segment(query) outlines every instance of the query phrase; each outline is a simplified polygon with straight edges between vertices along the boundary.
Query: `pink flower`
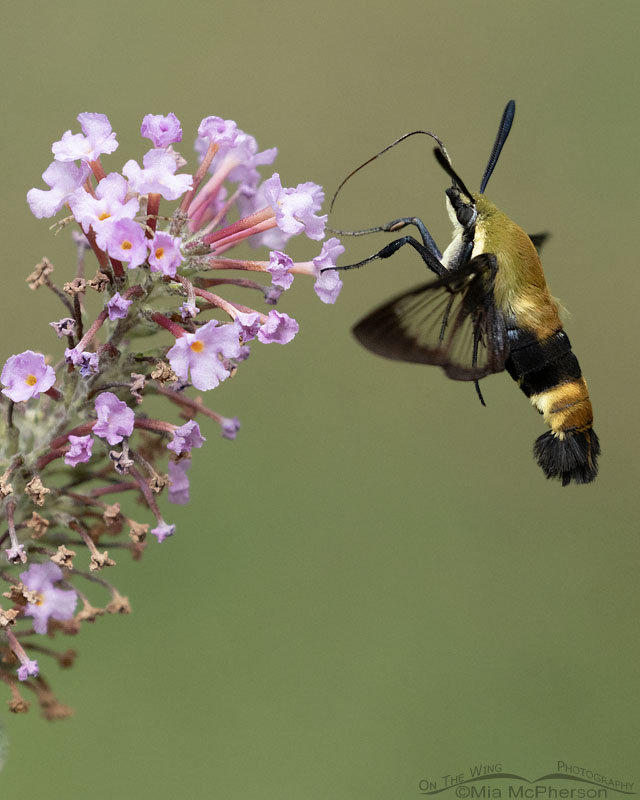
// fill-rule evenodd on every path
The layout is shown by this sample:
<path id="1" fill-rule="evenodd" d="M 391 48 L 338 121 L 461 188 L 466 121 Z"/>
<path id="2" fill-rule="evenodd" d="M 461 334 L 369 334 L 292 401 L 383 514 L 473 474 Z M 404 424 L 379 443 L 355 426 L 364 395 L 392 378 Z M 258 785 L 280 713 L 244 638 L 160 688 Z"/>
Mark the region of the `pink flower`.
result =
<path id="1" fill-rule="evenodd" d="M 74 467 L 79 463 L 85 463 L 90 460 L 92 453 L 93 439 L 91 435 L 79 436 L 69 435 L 68 440 L 71 446 L 64 456 L 64 462 L 68 465 Z"/>
<path id="2" fill-rule="evenodd" d="M 177 455 L 184 453 L 188 453 L 194 448 L 200 448 L 206 440 L 201 434 L 198 423 L 193 420 L 189 420 L 188 422 L 173 431 L 173 439 L 166 447 Z"/>
<path id="3" fill-rule="evenodd" d="M 87 194 L 81 188 L 90 173 L 90 167 L 83 162 L 80 166 L 70 163 L 62 163 L 54 160 L 42 175 L 44 182 L 51 187 L 49 191 L 32 188 L 27 194 L 27 201 L 32 212 L 37 218 L 48 218 L 53 216 L 80 190 L 82 194 Z"/>
<path id="4" fill-rule="evenodd" d="M 325 303 L 335 303 L 343 285 L 343 283 L 339 277 L 337 270 L 330 268 L 335 266 L 338 257 L 343 253 L 345 249 L 337 238 L 333 237 L 323 243 L 320 255 L 313 259 L 314 268 L 316 268 L 318 277 L 314 285 L 314 289 L 319 298 Z"/>
<path id="5" fill-rule="evenodd" d="M 27 557 L 25 550 L 24 545 L 19 543 L 5 550 L 7 558 L 10 564 L 26 563 Z"/>
<path id="6" fill-rule="evenodd" d="M 177 268 L 182 264 L 181 246 L 181 241 L 180 237 L 174 237 L 164 232 L 157 232 L 150 246 L 149 264 L 151 272 L 160 272 L 170 277 L 175 277 Z"/>
<path id="7" fill-rule="evenodd" d="M 37 661 L 26 658 L 22 662 L 21 666 L 17 670 L 17 676 L 20 681 L 25 681 L 30 676 L 37 677 L 39 673 L 39 666 Z"/>
<path id="8" fill-rule="evenodd" d="M 196 317 L 199 312 L 197 305 L 186 301 L 181 304 L 179 309 L 181 317 L 184 320 L 192 319 Z"/>
<path id="9" fill-rule="evenodd" d="M 243 342 L 246 342 L 254 339 L 261 326 L 261 314 L 258 312 L 251 312 L 247 313 L 243 312 L 238 312 L 236 319 L 237 324 L 240 326 Z"/>
<path id="10" fill-rule="evenodd" d="M 110 173 L 98 183 L 95 189 L 95 196 L 83 190 L 76 193 L 69 202 L 70 207 L 76 219 L 82 226 L 85 233 L 92 227 L 98 236 L 100 248 L 105 249 L 105 245 L 100 243 L 100 233 L 104 227 L 111 224 L 116 220 L 124 218 L 132 220 L 139 211 L 139 201 L 136 197 L 126 200 L 129 188 L 126 180 L 119 173 Z"/>
<path id="11" fill-rule="evenodd" d="M 317 295 L 325 304 L 334 304 L 342 288 L 343 284 L 342 280 L 340 279 L 336 270 L 329 270 L 319 276 L 314 285 L 314 289 Z"/>
<path id="12" fill-rule="evenodd" d="M 220 422 L 222 438 L 233 440 L 236 438 L 237 433 L 241 426 L 239 419 L 237 417 L 229 418 L 223 417 Z"/>
<path id="13" fill-rule="evenodd" d="M 168 524 L 162 520 L 161 520 L 156 528 L 152 529 L 151 533 L 157 537 L 159 543 L 162 543 L 167 537 L 172 536 L 175 530 L 175 524 Z"/>
<path id="14" fill-rule="evenodd" d="M 188 458 L 177 462 L 169 461 L 168 466 L 169 484 L 168 495 L 168 499 L 171 503 L 184 505 L 189 502 L 189 480 L 186 473 L 192 463 Z"/>
<path id="15" fill-rule="evenodd" d="M 108 302 L 106 306 L 108 313 L 109 319 L 113 321 L 126 318 L 129 308 L 133 301 L 123 298 L 117 290 Z"/>
<path id="16" fill-rule="evenodd" d="M 155 148 L 164 148 L 171 144 L 182 140 L 182 131 L 180 122 L 172 111 L 167 116 L 147 114 L 144 118 L 141 127 L 141 136 L 151 139 Z"/>
<path id="17" fill-rule="evenodd" d="M 175 345 L 168 351 L 167 356 L 173 370 L 183 380 L 188 380 L 190 372 L 193 387 L 204 391 L 215 388 L 219 383 L 227 378 L 230 373 L 220 358 L 234 358 L 240 356 L 239 328 L 235 323 L 221 325 L 215 320 L 211 320 L 200 328 L 195 334 L 187 333 L 176 341 Z"/>
<path id="18" fill-rule="evenodd" d="M 77 118 L 81 125 L 84 134 L 72 134 L 70 130 L 66 131 L 60 140 L 52 145 L 52 151 L 57 161 L 67 162 L 78 160 L 91 162 L 97 160 L 101 154 L 108 154 L 114 152 L 119 147 L 108 119 L 104 114 L 84 112 L 79 114 Z"/>
<path id="19" fill-rule="evenodd" d="M 34 618 L 33 626 L 36 633 L 47 634 L 48 621 L 50 617 L 60 621 L 69 620 L 73 615 L 77 600 L 77 593 L 73 590 L 64 590 L 54 587 L 54 583 L 62 579 L 63 573 L 59 566 L 50 562 L 39 564 L 32 564 L 27 571 L 20 574 L 20 578 L 28 590 L 38 592 L 38 598 L 36 602 L 27 604 L 23 614 Z"/>
<path id="20" fill-rule="evenodd" d="M 44 355 L 28 350 L 10 357 L 5 364 L 0 377 L 0 381 L 7 387 L 1 391 L 14 402 L 21 402 L 31 399 L 48 390 L 54 385 L 56 378 L 54 369 L 45 363 Z"/>
<path id="21" fill-rule="evenodd" d="M 270 254 L 269 266 L 267 267 L 268 271 L 271 275 L 273 285 L 278 286 L 285 290 L 289 288 L 293 281 L 293 276 L 289 270 L 294 264 L 293 260 L 286 254 L 277 250 L 272 250 Z"/>
<path id="22" fill-rule="evenodd" d="M 201 140 L 205 140 L 204 147 L 199 147 L 196 141 L 196 150 L 206 151 L 208 144 L 213 143 L 230 146 L 233 145 L 240 131 L 238 130 L 237 125 L 234 120 L 225 120 L 216 116 L 208 116 L 203 119 L 200 124 L 198 130 L 198 136 Z"/>
<path id="23" fill-rule="evenodd" d="M 294 319 L 290 318 L 287 314 L 274 310 L 270 311 L 266 321 L 261 327 L 257 334 L 257 339 L 263 343 L 274 343 L 287 344 L 294 338 L 299 329 L 298 322 Z"/>
<path id="24" fill-rule="evenodd" d="M 76 322 L 73 318 L 67 317 L 57 321 L 48 323 L 53 327 L 57 334 L 58 338 L 62 338 L 64 336 L 75 336 L 77 328 Z"/>
<path id="25" fill-rule="evenodd" d="M 139 224 L 129 219 L 122 218 L 102 227 L 97 237 L 98 245 L 103 249 L 113 258 L 126 263 L 128 268 L 132 269 L 139 266 L 146 260 L 148 252 L 148 240 Z"/>
<path id="26" fill-rule="evenodd" d="M 93 428 L 93 434 L 105 439 L 112 446 L 122 441 L 124 436 L 128 436 L 132 433 L 135 419 L 134 413 L 124 402 L 120 400 L 111 392 L 103 392 L 95 399 L 95 408 L 97 415 L 97 421 Z"/>
<path id="27" fill-rule="evenodd" d="M 304 232 L 310 239 L 321 240 L 324 236 L 324 230 L 328 215 L 318 216 L 314 215 L 321 207 L 324 197 L 324 193 L 321 187 L 312 182 L 306 182 L 298 185 L 295 189 L 282 187 L 278 173 L 274 173 L 273 177 L 264 182 L 264 194 L 267 201 L 275 210 L 278 228 L 289 235 L 294 235 Z"/>
<path id="28" fill-rule="evenodd" d="M 224 151 L 224 155 L 218 154 L 217 159 L 224 158 L 228 165 L 234 164 L 228 173 L 228 179 L 239 184 L 242 189 L 250 188 L 254 189 L 260 181 L 260 175 L 256 167 L 273 163 L 277 154 L 277 147 L 258 152 L 258 147 L 256 138 L 240 130 L 232 148 Z"/>
<path id="29" fill-rule="evenodd" d="M 140 194 L 155 193 L 159 194 L 167 200 L 175 200 L 192 187 L 192 176 L 187 174 L 175 175 L 177 164 L 175 156 L 163 149 L 156 148 L 148 151 L 143 158 L 144 170 L 140 167 L 134 159 L 130 160 L 124 165 L 122 172 L 128 177 L 132 189 Z"/>
<path id="30" fill-rule="evenodd" d="M 65 348 L 65 359 L 67 363 L 79 368 L 81 376 L 88 377 L 93 374 L 97 374 L 99 370 L 99 356 L 97 352 L 93 352 L 79 351 L 77 346 L 74 348 Z"/>

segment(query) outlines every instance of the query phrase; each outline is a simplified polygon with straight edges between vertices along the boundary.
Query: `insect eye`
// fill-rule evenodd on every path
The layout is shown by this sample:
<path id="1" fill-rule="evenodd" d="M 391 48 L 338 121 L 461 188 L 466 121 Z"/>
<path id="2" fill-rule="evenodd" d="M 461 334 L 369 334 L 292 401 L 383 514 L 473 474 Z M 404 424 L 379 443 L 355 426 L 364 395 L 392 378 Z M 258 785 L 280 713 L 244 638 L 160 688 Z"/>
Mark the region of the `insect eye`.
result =
<path id="1" fill-rule="evenodd" d="M 461 205 L 456 211 L 456 215 L 459 223 L 465 228 L 469 226 L 471 222 L 475 220 L 476 214 L 475 207 L 466 205 Z"/>

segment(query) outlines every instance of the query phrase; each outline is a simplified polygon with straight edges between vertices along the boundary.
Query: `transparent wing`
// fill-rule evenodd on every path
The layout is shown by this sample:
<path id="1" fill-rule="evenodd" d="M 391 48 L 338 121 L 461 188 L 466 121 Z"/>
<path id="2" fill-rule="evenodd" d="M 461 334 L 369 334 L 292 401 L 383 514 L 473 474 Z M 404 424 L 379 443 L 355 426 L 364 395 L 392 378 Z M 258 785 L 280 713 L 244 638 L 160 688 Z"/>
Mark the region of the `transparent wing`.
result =
<path id="1" fill-rule="evenodd" d="M 489 374 L 502 371 L 507 357 L 507 341 L 502 313 L 495 306 L 493 288 L 497 265 L 493 254 L 480 254 L 464 267 L 397 297 L 373 312 L 356 325 L 353 330 L 357 339 L 371 351 L 391 359 L 442 366 L 448 377 L 459 380 L 477 380 Z"/>

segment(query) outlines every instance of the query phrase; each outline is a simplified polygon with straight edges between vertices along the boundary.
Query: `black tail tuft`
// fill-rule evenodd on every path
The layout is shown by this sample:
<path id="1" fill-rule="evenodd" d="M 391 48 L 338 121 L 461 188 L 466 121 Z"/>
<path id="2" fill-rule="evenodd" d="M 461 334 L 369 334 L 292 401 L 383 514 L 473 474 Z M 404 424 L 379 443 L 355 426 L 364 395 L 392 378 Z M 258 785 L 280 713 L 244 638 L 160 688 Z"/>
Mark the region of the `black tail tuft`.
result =
<path id="1" fill-rule="evenodd" d="M 547 477 L 560 479 L 563 486 L 567 486 L 572 480 L 578 484 L 584 484 L 592 482 L 598 473 L 597 459 L 600 453 L 600 447 L 598 437 L 591 428 L 585 431 L 565 434 L 563 439 L 549 431 L 539 437 L 534 444 L 534 456 Z"/>

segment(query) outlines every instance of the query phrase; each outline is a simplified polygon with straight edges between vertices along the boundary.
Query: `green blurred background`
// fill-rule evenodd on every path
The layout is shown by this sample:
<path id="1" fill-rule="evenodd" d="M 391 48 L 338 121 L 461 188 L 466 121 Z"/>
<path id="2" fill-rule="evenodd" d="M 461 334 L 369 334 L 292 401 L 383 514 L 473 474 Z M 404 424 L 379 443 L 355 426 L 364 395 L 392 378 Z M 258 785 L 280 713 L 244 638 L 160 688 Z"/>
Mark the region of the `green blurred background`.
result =
<path id="1" fill-rule="evenodd" d="M 61 315 L 53 297 L 30 293 L 23 279 L 45 253 L 62 274 L 72 271 L 73 247 L 30 215 L 24 196 L 51 161 L 50 146 L 86 110 L 107 113 L 122 145 L 105 163 L 113 170 L 146 150 L 137 133 L 143 114 L 175 112 L 183 123 L 186 158 L 199 120 L 210 113 L 234 119 L 264 146 L 281 148 L 275 165 L 286 185 L 314 179 L 331 192 L 351 169 L 405 131 L 427 126 L 443 138 L 464 181 L 477 187 L 507 98 L 517 98 L 514 130 L 489 188 L 489 196 L 529 232 L 552 231 L 543 259 L 551 290 L 572 311 L 566 326 L 590 387 L 603 452 L 600 477 L 593 486 L 564 488 L 546 481 L 531 457 L 532 443 L 545 427 L 506 374 L 483 382 L 488 408 L 479 406 L 472 386 L 447 380 L 440 370 L 386 362 L 357 347 L 348 329 L 361 315 L 392 294 L 425 279 L 425 269 L 413 251 L 344 276 L 345 288 L 336 306 L 324 306 L 300 277 L 280 305 L 299 320 L 301 333 L 287 348 L 256 347 L 249 363 L 207 399 L 212 407 L 244 423 L 236 443 L 221 440 L 212 424 L 206 447 L 194 455 L 192 504 L 169 511 L 179 533 L 163 546 L 151 545 L 139 565 L 122 556 L 110 576 L 133 603 L 133 615 L 99 620 L 76 639 L 59 641 L 80 651 L 72 671 L 46 670 L 61 699 L 76 708 L 75 717 L 52 725 L 37 715 L 1 715 L 9 747 L 0 793 L 77 798 L 409 798 L 418 796 L 418 782 L 488 761 L 534 779 L 564 760 L 631 781 L 640 781 L 637 620 L 638 444 L 637 221 L 638 203 L 637 2 L 363 2 L 181 3 L 69 2 L 4 4 L 0 52 L 3 80 L 2 238 L 4 263 L 2 360 L 15 351 L 58 347 L 46 322 Z M 331 223 L 344 228 L 371 226 L 402 215 L 422 215 L 442 246 L 450 233 L 442 192 L 448 183 L 418 136 L 359 174 L 341 196 Z M 346 241 L 351 262 L 381 247 L 388 237 Z M 292 255 L 311 257 L 317 245 L 302 243 Z"/>

